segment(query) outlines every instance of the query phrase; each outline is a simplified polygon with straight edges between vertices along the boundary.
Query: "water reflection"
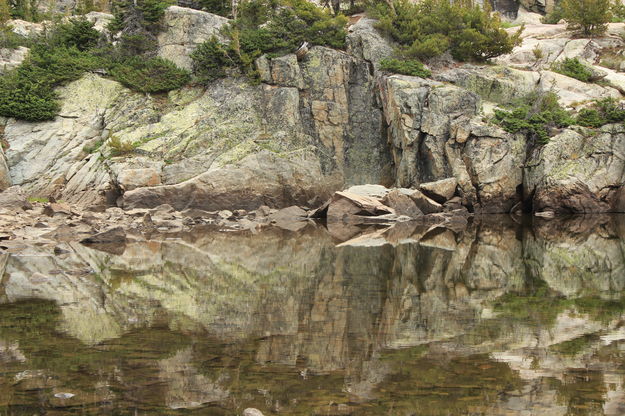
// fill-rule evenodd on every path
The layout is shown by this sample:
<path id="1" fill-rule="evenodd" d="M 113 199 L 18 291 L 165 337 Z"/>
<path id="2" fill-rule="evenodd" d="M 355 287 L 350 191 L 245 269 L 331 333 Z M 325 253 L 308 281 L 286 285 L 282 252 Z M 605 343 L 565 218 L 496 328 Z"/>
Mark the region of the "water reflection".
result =
<path id="1" fill-rule="evenodd" d="M 56 256 L 47 248 L 29 247 L 16 254 L 0 256 L 0 410 L 6 415 L 73 414 L 240 414 L 245 407 L 257 407 L 267 414 L 308 415 L 477 415 L 625 415 L 625 329 L 622 325 L 625 318 L 625 218 L 596 216 L 521 225 L 506 217 L 495 217 L 446 230 L 406 223 L 393 229 L 341 230 L 312 226 L 298 233 L 274 229 L 257 234 L 203 233 L 129 244 L 120 256 L 72 244 L 65 245 L 66 253 Z"/>

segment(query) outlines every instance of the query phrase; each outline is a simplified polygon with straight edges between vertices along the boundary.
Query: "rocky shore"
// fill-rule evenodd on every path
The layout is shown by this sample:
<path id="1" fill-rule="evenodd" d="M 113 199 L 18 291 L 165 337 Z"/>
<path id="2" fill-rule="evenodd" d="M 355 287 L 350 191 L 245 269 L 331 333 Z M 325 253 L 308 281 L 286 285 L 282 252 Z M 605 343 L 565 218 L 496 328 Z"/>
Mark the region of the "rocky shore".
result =
<path id="1" fill-rule="evenodd" d="M 413 228 L 418 225 L 428 231 L 439 228 L 455 230 L 464 229 L 471 214 L 460 203 L 459 197 L 455 196 L 456 185 L 455 180 L 451 179 L 422 185 L 421 190 L 403 188 L 389 189 L 379 185 L 361 185 L 337 192 L 320 207 L 313 209 L 297 206 L 275 209 L 264 205 L 255 210 L 231 210 L 209 211 L 194 208 L 178 211 L 168 204 L 163 204 L 151 209 L 141 208 L 126 210 L 116 207 L 99 210 L 86 210 L 77 205 L 54 201 L 48 202 L 29 201 L 20 187 L 11 187 L 0 195 L 0 252 L 13 252 L 29 245 L 42 245 L 55 246 L 59 243 L 78 242 L 115 254 L 123 253 L 127 241 L 145 241 L 157 234 L 168 236 L 198 231 L 248 231 L 256 233 L 267 227 L 275 227 L 290 231 L 300 231 L 308 225 L 323 223 L 338 240 L 344 241 L 372 230 L 390 228 L 401 223 L 410 223 Z M 55 252 L 63 249 L 55 247 Z"/>
<path id="2" fill-rule="evenodd" d="M 362 216 L 359 210 L 367 210 L 366 221 L 401 221 L 403 217 L 451 217 L 524 211 L 545 215 L 625 212 L 625 126 L 611 123 L 600 128 L 571 127 L 553 131 L 549 143 L 536 147 L 522 133 L 510 134 L 490 121 L 495 108 L 533 91 L 556 91 L 563 107 L 575 111 L 602 97 L 624 98 L 625 73 L 598 66 L 603 56 L 625 46 L 622 36 L 625 24 L 611 24 L 604 38 L 574 39 L 563 25 L 527 24 L 522 44 L 490 65 L 477 66 L 444 61 L 432 69 L 432 80 L 380 72 L 378 62 L 392 53 L 393 45 L 376 31 L 373 20 L 358 15 L 349 28 L 346 51 L 314 46 L 300 59 L 294 54 L 271 59 L 263 55 L 256 63 L 262 83 L 255 85 L 237 77 L 214 81 L 206 88 L 190 86 L 158 97 L 133 92 L 112 80 L 93 72 L 57 90 L 63 106 L 54 121 L 30 122 L 4 118 L 0 166 L 0 196 L 5 201 L 18 194 L 25 200 L 63 202 L 34 203 L 32 209 L 12 214 L 14 206 L 1 204 L 3 240 L 38 238 L 51 232 L 37 223 L 71 227 L 75 235 L 85 237 L 114 226 L 163 232 L 199 225 L 212 225 L 229 229 L 256 229 L 268 223 L 317 216 L 322 212 L 330 218 Z M 206 12 L 171 6 L 165 14 L 164 30 L 158 38 L 158 54 L 188 68 L 190 50 L 213 35 L 229 20 Z M 589 84 L 551 71 L 554 63 L 574 56 L 601 73 L 602 82 Z M 362 184 L 377 184 L 391 190 L 364 202 L 339 192 Z M 18 64 L 27 53 L 4 50 L 0 54 L 5 70 Z M 44 30 L 42 25 L 15 21 L 12 30 L 29 35 Z M 87 17 L 104 33 L 110 15 L 92 12 Z M 131 150 L 120 152 L 115 143 L 126 143 Z M 540 59 L 531 52 L 538 47 L 543 51 Z"/>

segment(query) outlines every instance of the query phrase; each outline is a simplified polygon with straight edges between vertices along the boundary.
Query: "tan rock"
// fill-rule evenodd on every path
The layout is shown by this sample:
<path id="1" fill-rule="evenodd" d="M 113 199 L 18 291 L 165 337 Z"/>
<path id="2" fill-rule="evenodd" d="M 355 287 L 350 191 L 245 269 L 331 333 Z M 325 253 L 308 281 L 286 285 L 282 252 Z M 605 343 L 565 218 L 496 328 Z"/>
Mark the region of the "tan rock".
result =
<path id="1" fill-rule="evenodd" d="M 414 189 L 407 189 L 403 188 L 399 190 L 404 194 L 411 198 L 418 208 L 425 214 L 437 213 L 443 211 L 442 205 L 426 196 L 421 191 Z"/>
<path id="2" fill-rule="evenodd" d="M 384 205 L 377 199 L 365 196 L 355 194 L 345 191 L 335 193 L 329 205 L 327 215 L 328 221 L 348 221 L 351 216 L 374 216 L 395 213 L 393 209 Z"/>
<path id="3" fill-rule="evenodd" d="M 457 185 L 457 180 L 454 178 L 448 178 L 433 182 L 423 183 L 419 186 L 420 190 L 431 197 L 432 199 L 436 200 L 441 203 L 443 203 L 453 197 L 455 193 Z"/>
<path id="4" fill-rule="evenodd" d="M 155 186 L 161 184 L 161 179 L 160 172 L 153 168 L 145 168 L 141 169 L 126 169 L 120 172 L 117 177 L 117 182 L 123 189 L 128 191 L 136 188 L 148 186 Z"/>
<path id="5" fill-rule="evenodd" d="M 412 199 L 404 193 L 398 190 L 393 190 L 387 194 L 382 201 L 385 205 L 391 208 L 395 211 L 397 215 L 404 215 L 413 218 L 423 215 L 423 212 L 420 210 Z"/>

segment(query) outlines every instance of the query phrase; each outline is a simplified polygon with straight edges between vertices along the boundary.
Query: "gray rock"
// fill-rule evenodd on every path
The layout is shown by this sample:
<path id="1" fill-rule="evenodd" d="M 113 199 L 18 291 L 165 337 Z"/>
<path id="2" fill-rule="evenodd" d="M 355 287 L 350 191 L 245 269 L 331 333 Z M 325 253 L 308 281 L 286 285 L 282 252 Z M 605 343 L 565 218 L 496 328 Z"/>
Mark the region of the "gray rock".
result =
<path id="1" fill-rule="evenodd" d="M 158 54 L 159 56 L 170 60 L 180 67 L 188 69 L 192 69 L 192 62 L 190 55 L 197 46 L 214 36 L 223 41 L 227 40 L 222 37 L 220 29 L 229 23 L 229 19 L 206 12 L 177 6 L 170 6 L 165 11 L 163 19 L 163 30 L 159 32 L 157 39 L 158 43 Z"/>
<path id="2" fill-rule="evenodd" d="M 243 412 L 243 416 L 263 416 L 263 413 L 259 410 L 255 408 L 246 408 Z"/>
<path id="3" fill-rule="evenodd" d="M 550 211 L 561 213 L 625 212 L 625 194 L 622 186 L 625 181 L 625 161 L 619 156 L 625 152 L 625 128 L 620 125 L 606 125 L 597 133 L 590 130 L 580 129 L 579 131 L 567 130 L 552 138 L 548 144 L 531 154 L 526 164 L 523 189 L 527 198 L 531 197 L 535 211 Z"/>
<path id="4" fill-rule="evenodd" d="M 217 215 L 222 219 L 229 219 L 233 217 L 233 215 L 232 211 L 228 210 L 220 210 Z"/>
<path id="5" fill-rule="evenodd" d="M 391 57 L 393 53 L 393 47 L 377 30 L 374 26 L 377 21 L 366 17 L 361 17 L 357 22 L 349 27 L 348 34 L 346 40 L 348 52 L 357 57 L 369 61 L 375 69 L 378 69 L 380 60 Z"/>
<path id="6" fill-rule="evenodd" d="M 275 58 L 270 59 L 271 83 L 281 86 L 288 87 L 304 88 L 303 80 L 297 58 L 294 54 L 290 54 Z"/>

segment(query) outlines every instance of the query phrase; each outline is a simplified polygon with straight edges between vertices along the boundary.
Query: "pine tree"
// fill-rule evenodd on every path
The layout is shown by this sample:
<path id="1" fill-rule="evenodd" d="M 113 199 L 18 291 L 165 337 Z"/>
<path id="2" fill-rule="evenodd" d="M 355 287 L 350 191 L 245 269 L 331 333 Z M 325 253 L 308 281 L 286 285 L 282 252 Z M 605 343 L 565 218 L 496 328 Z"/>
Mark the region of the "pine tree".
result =
<path id="1" fill-rule="evenodd" d="M 611 19 L 611 0 L 563 0 L 562 4 L 563 18 L 567 21 L 569 29 L 579 32 L 585 36 L 599 35 L 605 32 L 607 28 L 607 24 Z"/>

